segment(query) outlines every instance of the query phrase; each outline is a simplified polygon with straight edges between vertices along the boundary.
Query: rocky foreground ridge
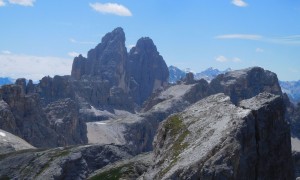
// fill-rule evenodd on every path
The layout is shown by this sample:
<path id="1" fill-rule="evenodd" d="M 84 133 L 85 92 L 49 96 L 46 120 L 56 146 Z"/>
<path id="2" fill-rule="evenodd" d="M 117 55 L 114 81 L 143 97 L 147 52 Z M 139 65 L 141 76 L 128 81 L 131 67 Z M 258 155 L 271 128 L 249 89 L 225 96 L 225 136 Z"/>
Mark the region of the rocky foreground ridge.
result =
<path id="1" fill-rule="evenodd" d="M 44 77 L 37 85 L 23 79 L 18 79 L 14 85 L 7 85 L 0 88 L 0 128 L 27 141 L 30 145 L 16 139 L 14 147 L 22 146 L 20 149 L 5 148 L 0 158 L 0 177 L 14 179 L 39 179 L 43 178 L 52 179 L 171 179 L 238 179 L 243 176 L 252 179 L 293 179 L 294 173 L 291 150 L 291 134 L 288 122 L 297 122 L 296 116 L 289 116 L 284 112 L 296 112 L 286 96 L 282 93 L 276 74 L 259 67 L 254 67 L 225 73 L 208 82 L 203 79 L 195 80 L 192 73 L 188 74 L 185 80 L 173 85 L 168 85 L 168 68 L 150 38 L 141 38 L 128 54 L 125 45 L 125 36 L 122 28 L 117 28 L 102 38 L 102 42 L 89 52 L 86 58 L 80 55 L 74 59 L 71 76 Z M 299 162 L 296 154 L 294 162 Z M 295 132 L 298 126 L 292 126 Z"/>
<path id="2" fill-rule="evenodd" d="M 250 179 L 293 179 L 293 172 L 289 126 L 284 119 L 284 104 L 282 98 L 268 93 L 262 93 L 250 99 L 241 101 L 239 107 L 232 104 L 229 97 L 222 94 L 218 94 L 210 96 L 194 104 L 181 113 L 175 114 L 166 119 L 160 126 L 154 141 L 154 165 L 143 177 L 146 179 L 239 179 L 243 177 Z"/>

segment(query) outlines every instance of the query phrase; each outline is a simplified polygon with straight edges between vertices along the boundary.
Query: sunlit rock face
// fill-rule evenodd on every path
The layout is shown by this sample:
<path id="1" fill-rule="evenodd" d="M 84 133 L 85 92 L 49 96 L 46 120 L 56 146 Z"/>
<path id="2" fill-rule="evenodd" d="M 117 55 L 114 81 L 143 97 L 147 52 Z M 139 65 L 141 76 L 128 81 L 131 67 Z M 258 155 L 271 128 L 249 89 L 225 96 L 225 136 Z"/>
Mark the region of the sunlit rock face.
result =
<path id="1" fill-rule="evenodd" d="M 144 176 L 144 179 L 238 179 L 242 177 L 246 177 L 250 179 L 293 179 L 293 173 L 290 137 L 290 130 L 288 125 L 284 118 L 284 105 L 282 97 L 266 93 L 262 93 L 250 99 L 241 101 L 240 106 L 236 106 L 230 101 L 230 97 L 223 94 L 216 94 L 199 101 L 180 113 L 172 115 L 161 123 L 154 141 L 154 164 Z"/>

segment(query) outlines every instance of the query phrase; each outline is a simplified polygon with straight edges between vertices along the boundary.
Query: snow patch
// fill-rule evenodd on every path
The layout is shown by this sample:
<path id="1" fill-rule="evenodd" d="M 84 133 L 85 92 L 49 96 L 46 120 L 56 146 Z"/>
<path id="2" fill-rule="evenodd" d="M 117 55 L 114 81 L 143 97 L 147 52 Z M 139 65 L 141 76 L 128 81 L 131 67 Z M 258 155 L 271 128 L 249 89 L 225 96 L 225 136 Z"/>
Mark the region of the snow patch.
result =
<path id="1" fill-rule="evenodd" d="M 6 134 L 2 132 L 0 132 L 0 136 L 5 137 L 6 137 Z"/>
<path id="2" fill-rule="evenodd" d="M 300 140 L 298 138 L 294 138 L 292 137 L 291 139 L 292 151 L 295 151 L 300 152 Z"/>
<path id="3" fill-rule="evenodd" d="M 96 124 L 101 125 L 106 125 L 108 123 L 100 122 L 96 122 Z"/>

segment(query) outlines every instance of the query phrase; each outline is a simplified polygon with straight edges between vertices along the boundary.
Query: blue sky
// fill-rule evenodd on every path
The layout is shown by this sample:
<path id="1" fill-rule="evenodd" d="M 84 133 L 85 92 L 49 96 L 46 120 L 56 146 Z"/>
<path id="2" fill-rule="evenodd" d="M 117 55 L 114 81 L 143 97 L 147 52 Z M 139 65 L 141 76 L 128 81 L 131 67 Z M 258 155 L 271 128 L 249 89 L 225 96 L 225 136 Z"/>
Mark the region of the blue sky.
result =
<path id="1" fill-rule="evenodd" d="M 259 66 L 277 73 L 281 80 L 300 80 L 300 1 L 292 0 L 220 0 L 216 1 L 206 0 L 192 0 L 188 1 L 178 0 L 124 0 L 108 1 L 94 0 L 90 1 L 82 0 L 53 0 L 49 1 L 41 0 L 0 0 L 0 21 L 1 25 L 0 36 L 0 76 L 24 77 L 39 80 L 43 75 L 70 74 L 73 56 L 80 53 L 85 56 L 87 51 L 100 42 L 103 35 L 117 27 L 123 27 L 126 35 L 126 42 L 128 49 L 133 46 L 140 37 L 148 36 L 152 38 L 160 53 L 164 58 L 168 65 L 175 65 L 182 69 L 189 68 L 197 72 L 201 71 L 209 67 L 214 67 L 222 70 L 228 68 L 239 69 L 251 66 Z"/>

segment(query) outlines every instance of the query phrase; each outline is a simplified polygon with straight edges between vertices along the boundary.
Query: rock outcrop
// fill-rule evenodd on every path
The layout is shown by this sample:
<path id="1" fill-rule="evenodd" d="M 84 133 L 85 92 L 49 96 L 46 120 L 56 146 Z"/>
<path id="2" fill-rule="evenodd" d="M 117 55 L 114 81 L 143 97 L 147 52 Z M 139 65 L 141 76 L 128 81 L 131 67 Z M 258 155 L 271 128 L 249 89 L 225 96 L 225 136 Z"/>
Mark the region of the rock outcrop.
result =
<path id="1" fill-rule="evenodd" d="M 135 47 L 132 48 L 129 53 L 129 61 L 128 66 L 129 72 L 131 76 L 131 83 L 132 95 L 137 103 L 140 105 L 153 93 L 158 89 L 167 85 L 169 76 L 168 68 L 162 56 L 158 52 L 156 47 L 151 39 L 146 37 L 139 39 Z"/>
<path id="2" fill-rule="evenodd" d="M 127 50 L 125 46 L 125 35 L 122 28 L 116 28 L 111 32 L 106 34 L 102 39 L 101 43 L 96 46 L 95 48 L 90 50 L 86 59 L 81 56 L 74 59 L 74 61 L 71 76 L 78 79 L 84 75 L 91 76 L 97 76 L 104 80 L 107 80 L 112 86 L 116 86 L 122 88 L 125 92 L 129 88 L 125 81 L 126 76 L 125 68 L 127 61 Z"/>
<path id="3" fill-rule="evenodd" d="M 231 103 L 230 97 L 220 94 L 213 95 L 198 102 L 191 106 L 181 113 L 172 115 L 161 124 L 154 141 L 154 157 L 155 165 L 142 177 L 145 179 L 238 179 L 245 176 L 249 179 L 293 179 L 293 171 L 290 144 L 290 132 L 288 124 L 284 119 L 284 104 L 281 97 L 265 93 L 241 102 L 241 107 L 238 107 Z"/>
<path id="4" fill-rule="evenodd" d="M 69 98 L 74 99 L 75 97 L 75 87 L 73 87 L 71 82 L 69 76 L 55 76 L 52 78 L 48 76 L 47 77 L 43 77 L 40 81 L 36 86 L 36 90 L 39 95 L 41 99 L 42 104 L 44 107 L 48 104 L 52 102 L 56 101 L 60 99 Z M 29 90 L 30 88 L 30 84 L 28 84 L 27 86 Z"/>
<path id="5" fill-rule="evenodd" d="M 220 93 L 224 93 L 230 96 L 232 101 L 236 104 L 241 100 L 250 98 L 262 92 L 267 92 L 278 95 L 282 95 L 281 89 L 279 85 L 277 75 L 274 73 L 259 67 L 254 67 L 245 69 L 240 70 L 232 71 L 219 75 L 214 79 L 210 83 L 211 90 L 211 94 Z"/>
<path id="6" fill-rule="evenodd" d="M 81 119 L 80 118 L 79 112 L 79 108 L 75 101 L 72 100 L 68 98 L 66 99 L 62 99 L 49 104 L 47 106 L 44 110 L 46 114 L 48 120 L 49 120 L 51 128 L 55 130 L 55 131 L 59 136 L 59 140 L 58 144 L 62 146 L 72 145 L 77 144 L 86 144 L 87 142 L 87 138 L 86 134 L 87 134 L 85 121 Z"/>
<path id="7" fill-rule="evenodd" d="M 132 158 L 132 155 L 126 147 L 111 145 L 87 145 L 85 146 L 73 147 L 57 148 L 46 150 L 33 149 L 4 155 L 0 157 L 0 179 L 49 179 L 85 179 L 96 170 L 101 168 L 109 164 L 124 159 Z"/>
<path id="8" fill-rule="evenodd" d="M 0 155 L 14 152 L 22 150 L 33 149 L 35 149 L 35 147 L 34 147 L 22 139 L 6 131 L 4 131 L 0 129 Z"/>
<path id="9" fill-rule="evenodd" d="M 50 124 L 46 117 L 46 115 L 43 110 L 41 106 L 39 96 L 36 94 L 30 94 L 28 95 L 24 94 L 24 88 L 19 85 L 4 85 L 0 90 L 0 96 L 2 97 L 1 106 L 1 119 L 3 120 L 0 128 L 16 135 L 20 137 L 36 147 L 54 147 L 58 145 L 58 136 L 53 129 L 50 128 Z"/>
<path id="10" fill-rule="evenodd" d="M 146 153 L 134 157 L 130 159 L 128 159 L 122 160 L 112 164 L 110 164 L 96 171 L 92 174 L 90 175 L 88 179 L 92 180 L 99 179 L 113 179 L 111 178 L 118 179 L 135 180 L 139 178 L 143 173 L 145 173 L 152 163 L 153 155 L 152 153 Z"/>

